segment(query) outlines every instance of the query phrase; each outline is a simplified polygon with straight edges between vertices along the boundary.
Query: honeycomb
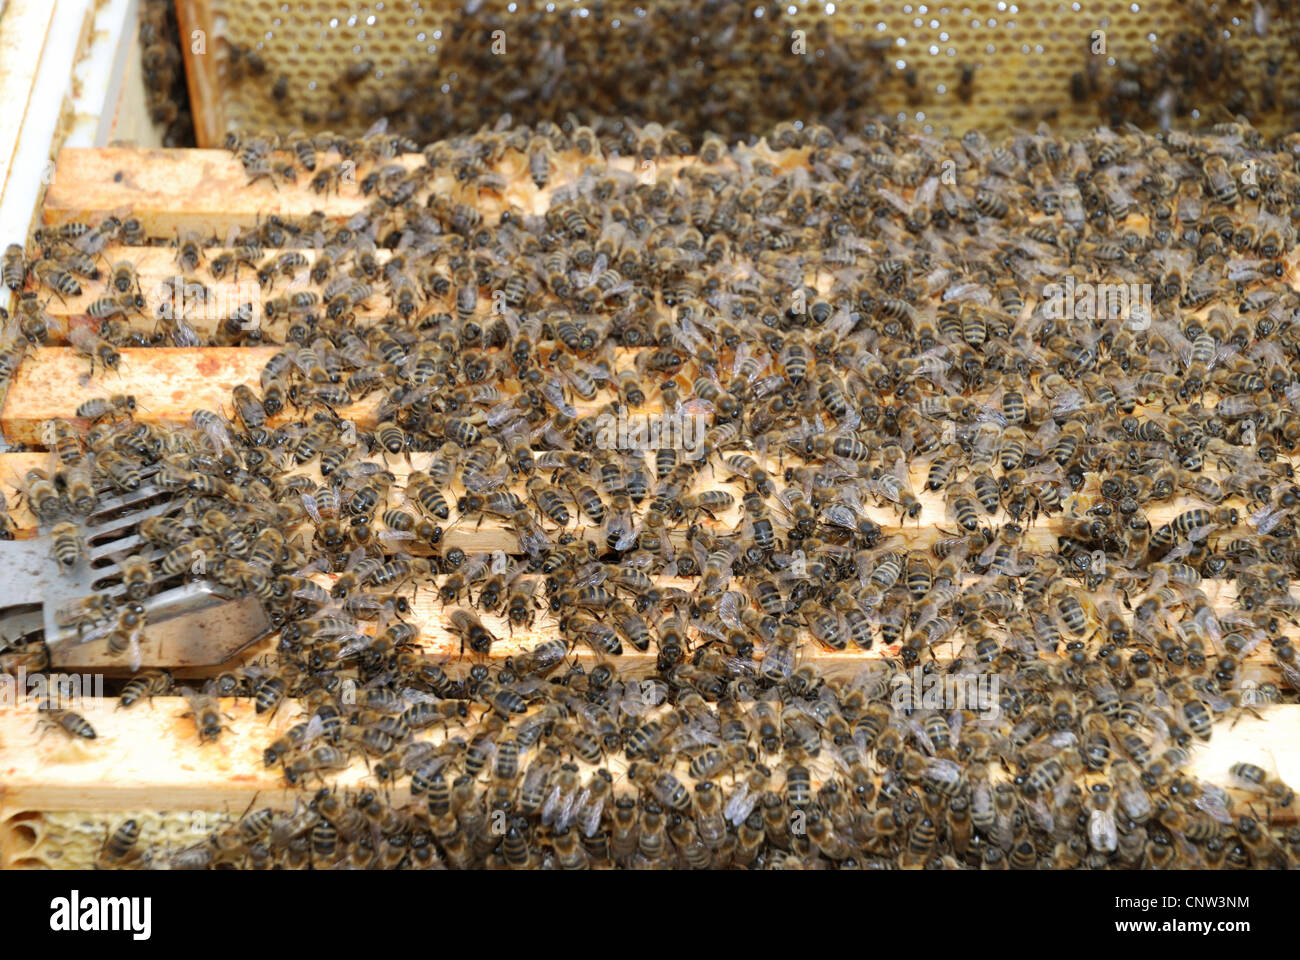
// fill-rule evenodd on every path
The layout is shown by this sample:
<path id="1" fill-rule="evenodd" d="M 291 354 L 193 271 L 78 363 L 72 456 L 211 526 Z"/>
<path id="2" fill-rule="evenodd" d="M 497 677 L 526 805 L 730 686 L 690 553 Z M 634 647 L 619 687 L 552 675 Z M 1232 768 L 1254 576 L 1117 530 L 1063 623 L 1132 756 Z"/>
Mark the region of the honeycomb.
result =
<path id="1" fill-rule="evenodd" d="M 628 4 L 598 0 L 473 0 L 462 7 L 430 0 L 178 0 L 183 37 L 202 29 L 202 54 L 186 53 L 200 145 L 218 145 L 226 130 L 298 127 L 356 134 L 390 106 L 404 74 L 418 67 L 435 72 L 407 92 L 427 112 L 415 134 L 426 140 L 491 123 L 506 108 L 517 122 L 561 118 L 565 91 L 584 106 L 582 84 L 589 84 L 592 110 L 636 116 L 640 90 L 651 100 L 661 92 L 683 128 L 766 130 L 775 122 L 855 109 L 916 122 L 923 131 L 945 135 L 972 127 L 1029 126 L 1046 119 L 1063 132 L 1112 121 L 1225 120 L 1242 113 L 1263 129 L 1287 124 L 1300 104 L 1300 75 L 1293 58 L 1300 21 L 1285 15 L 1282 0 L 1210 3 L 1200 0 L 1033 2 L 792 2 L 785 4 L 648 2 Z M 695 102 L 731 82 L 741 84 L 744 117 L 694 116 Z M 564 60 L 550 60 L 565 83 L 548 89 L 539 64 L 559 48 Z M 537 71 L 532 96 L 510 97 L 521 71 Z M 331 110 L 342 90 L 363 108 L 346 116 Z M 369 61 L 373 69 L 354 85 L 343 80 L 346 67 Z M 639 77 L 640 59 L 677 67 Z M 498 28 L 506 48 L 497 57 L 487 53 Z M 805 32 L 803 56 L 792 53 L 797 29 Z M 1104 33 L 1105 53 L 1092 54 L 1097 31 Z M 629 41 L 628 51 L 608 56 L 621 36 Z M 283 77 L 279 101 L 272 91 Z"/>
<path id="2" fill-rule="evenodd" d="M 134 819 L 141 825 L 137 850 L 174 851 L 203 841 L 210 830 L 227 826 L 239 818 L 227 814 L 207 811 L 38 811 L 34 810 L 0 811 L 0 869 L 92 869 L 107 837 L 125 820 Z M 140 859 L 131 866 L 144 867 L 149 863 Z"/>

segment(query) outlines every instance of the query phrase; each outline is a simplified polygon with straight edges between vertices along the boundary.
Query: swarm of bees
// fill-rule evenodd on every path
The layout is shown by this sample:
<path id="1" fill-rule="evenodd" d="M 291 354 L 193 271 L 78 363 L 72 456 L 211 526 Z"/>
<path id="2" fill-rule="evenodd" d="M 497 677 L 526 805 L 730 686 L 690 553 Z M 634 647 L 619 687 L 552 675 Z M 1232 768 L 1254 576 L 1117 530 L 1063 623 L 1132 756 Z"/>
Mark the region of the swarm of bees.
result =
<path id="1" fill-rule="evenodd" d="M 181 514 L 140 525 L 152 559 L 124 602 L 90 598 L 70 613 L 86 630 L 129 639 L 131 603 L 196 572 L 262 601 L 280 631 L 276 659 L 186 689 L 197 749 L 224 734 L 220 697 L 249 697 L 263 715 L 294 709 L 296 722 L 265 748 L 264 763 L 304 793 L 294 811 L 256 810 L 192 848 L 146 859 L 166 867 L 1113 868 L 1296 866 L 1300 832 L 1276 827 L 1295 795 L 1271 770 L 1244 761 L 1232 769 L 1235 794 L 1191 774 L 1195 746 L 1262 704 L 1293 699 L 1300 677 L 1293 639 L 1299 495 L 1290 456 L 1300 436 L 1300 297 L 1293 288 L 1300 182 L 1295 137 L 1269 141 L 1243 122 L 1159 135 L 1102 129 L 1080 140 L 1035 133 L 938 139 L 877 122 L 851 134 L 785 124 L 754 145 L 688 139 L 668 126 L 607 123 L 495 128 L 421 149 L 378 127 L 360 141 L 237 136 L 229 145 L 251 174 L 299 188 L 349 157 L 368 205 L 350 220 L 265 218 L 223 248 L 198 235 L 174 238 L 181 276 L 243 268 L 266 279 L 265 324 L 217 324 L 210 341 L 275 343 L 259 383 L 237 387 L 226 412 L 197 410 L 187 425 L 156 425 L 123 396 L 95 405 L 89 427 L 60 432 L 52 469 L 27 476 L 26 500 L 50 521 L 86 513 L 101 493 L 155 483 L 187 502 Z M 602 425 L 632 411 L 701 418 L 698 444 L 612 443 Z M 174 342 L 184 318 L 159 316 L 155 332 L 124 322 L 75 343 L 91 363 L 111 371 L 119 343 Z M 436 594 L 460 655 L 447 662 L 422 653 L 420 627 L 406 620 L 413 590 Z M 106 227 L 64 228 L 21 274 L 44 297 L 77 276 L 61 246 Z M 899 699 L 925 684 L 976 684 L 987 703 Z M 539 216 L 499 202 L 510 176 L 549 190 Z M 465 533 L 485 523 L 513 539 L 502 553 L 467 549 Z M 122 706 L 172 691 L 171 675 L 134 678 Z M 540 636 L 523 654 L 502 659 L 500 624 Z M 105 844 L 104 861 L 127 862 L 134 843 L 129 822 Z M 331 775 L 364 759 L 367 787 L 335 791 Z M 370 397 L 374 415 L 359 422 L 347 413 Z M 456 192 L 428 189 L 452 170 Z M 1137 290 L 1120 304 L 1096 290 Z"/>

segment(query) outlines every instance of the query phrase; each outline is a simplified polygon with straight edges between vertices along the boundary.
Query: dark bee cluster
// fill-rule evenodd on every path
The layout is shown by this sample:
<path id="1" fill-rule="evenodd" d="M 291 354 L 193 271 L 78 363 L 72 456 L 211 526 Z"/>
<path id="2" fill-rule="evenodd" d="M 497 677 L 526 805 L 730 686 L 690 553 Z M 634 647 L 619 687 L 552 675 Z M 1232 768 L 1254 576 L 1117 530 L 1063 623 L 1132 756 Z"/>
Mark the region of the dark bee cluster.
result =
<path id="1" fill-rule="evenodd" d="M 280 17 L 246 8 L 230 19 L 245 21 L 214 46 L 228 120 L 250 133 L 262 124 L 357 133 L 379 118 L 422 143 L 493 125 L 504 113 L 529 126 L 565 118 L 627 117 L 640 124 L 668 119 L 692 138 L 709 131 L 750 141 L 779 122 L 814 117 L 839 134 L 853 132 L 880 113 L 897 110 L 941 128 L 955 101 L 1021 123 L 1058 119 L 1057 107 L 1068 93 L 1075 107 L 1058 120 L 1166 127 L 1203 118 L 1248 120 L 1292 130 L 1300 108 L 1300 91 L 1288 55 L 1299 39 L 1291 5 L 1283 0 L 1187 1 L 1167 10 L 1131 10 L 1128 5 L 1075 8 L 1068 55 L 1038 46 L 1040 83 L 1061 83 L 1044 104 L 1026 89 L 1008 88 L 1005 102 L 993 103 L 979 92 L 992 73 L 1008 68 L 992 35 L 964 33 L 965 21 L 995 29 L 1016 23 L 974 18 L 964 9 L 954 25 L 943 7 L 938 19 L 872 6 L 665 0 L 635 4 L 604 0 L 574 8 L 485 0 L 378 22 L 356 32 L 356 45 L 325 52 L 337 35 L 305 15 Z M 1012 40 L 1028 54 L 1034 37 Z"/>
<path id="2" fill-rule="evenodd" d="M 583 119 L 628 116 L 639 124 L 674 117 L 680 129 L 695 135 L 712 130 L 728 137 L 743 137 L 795 117 L 816 116 L 835 129 L 859 124 L 878 111 L 872 100 L 882 89 L 901 88 L 921 94 L 915 70 L 899 71 L 887 59 L 895 48 L 893 37 L 834 29 L 831 17 L 808 18 L 788 4 L 774 3 L 741 6 L 726 0 L 648 2 L 636 5 L 587 3 L 581 14 L 537 6 L 488 0 L 439 10 L 437 23 L 389 27 L 392 32 L 439 38 L 428 52 L 403 58 L 403 66 L 385 71 L 375 56 L 362 52 L 344 66 L 327 63 L 328 79 L 296 65 L 273 63 L 262 43 L 222 43 L 219 53 L 232 99 L 256 105 L 281 126 L 359 131 L 385 117 L 393 129 L 426 142 L 495 124 L 503 114 L 528 125 L 574 113 Z M 268 37 L 276 25 L 264 23 Z"/>
<path id="3" fill-rule="evenodd" d="M 1168 127 L 1198 115 L 1246 117 L 1257 123 L 1279 116 L 1290 129 L 1300 113 L 1300 95 L 1286 69 L 1288 49 L 1293 49 L 1299 37 L 1300 24 L 1293 18 L 1288 4 L 1279 1 L 1252 3 L 1249 8 L 1192 0 L 1179 8 L 1187 26 L 1159 39 L 1146 59 L 1112 59 L 1089 52 L 1084 54 L 1083 68 L 1071 76 L 1071 94 L 1076 103 L 1095 103 L 1099 116 L 1114 126 L 1130 121 L 1145 126 Z"/>
<path id="4" fill-rule="evenodd" d="M 1235 795 L 1194 775 L 1195 751 L 1221 723 L 1294 695 L 1297 544 L 1292 452 L 1300 436 L 1295 223 L 1300 194 L 1295 137 L 1268 140 L 1240 122 L 1157 136 L 1105 129 L 1076 140 L 1039 132 L 943 140 L 873 122 L 848 135 L 784 123 L 755 146 L 689 139 L 654 123 L 492 129 L 422 148 L 378 127 L 359 142 L 302 135 L 231 140 L 250 177 L 332 191 L 350 169 L 367 206 L 349 220 L 265 218 L 223 247 L 195 234 L 176 240 L 177 284 L 251 272 L 268 292 L 261 310 L 219 321 L 211 342 L 278 344 L 258 383 L 235 388 L 230 413 L 197 410 L 185 428 L 139 420 L 126 397 L 96 404 L 89 431 L 58 434 L 53 471 L 28 475 L 26 498 L 42 518 L 85 512 L 99 490 L 154 482 L 188 501 L 178 517 L 140 527 L 151 550 L 122 602 L 90 597 L 70 614 L 85 632 L 129 650 L 141 625 L 131 601 L 196 572 L 263 600 L 280 631 L 277 658 L 187 691 L 200 742 L 222 737 L 221 696 L 251 696 L 260 712 L 297 708 L 300 721 L 266 748 L 265 763 L 308 792 L 293 813 L 260 811 L 166 862 L 174 866 L 584 866 L 1037 867 L 1294 866 L 1300 835 L 1275 830 L 1295 798 L 1274 772 L 1246 762 L 1234 768 Z M 133 305 L 73 341 L 94 364 L 112 369 L 120 342 L 203 343 L 183 315 L 142 320 Z M 92 280 L 72 259 L 130 221 L 60 228 L 36 263 L 12 273 L 53 291 Z M 647 444 L 611 438 L 608 424 L 646 413 L 702 421 L 694 442 Z M 411 595 L 435 594 L 461 655 L 448 661 L 424 654 Z M 328 778 L 363 757 L 367 786 L 334 792 Z M 529 629 L 536 645 L 502 663 L 502 631 Z M 171 689 L 162 674 L 139 678 L 132 699 Z M 484 530 L 508 538 L 501 552 L 471 546 Z"/>
<path id="5" fill-rule="evenodd" d="M 162 144 L 166 147 L 181 147 L 194 146 L 195 138 L 184 63 L 174 2 L 167 0 L 142 0 L 139 12 L 138 36 L 141 50 L 141 64 L 148 111 L 153 123 L 162 128 Z"/>

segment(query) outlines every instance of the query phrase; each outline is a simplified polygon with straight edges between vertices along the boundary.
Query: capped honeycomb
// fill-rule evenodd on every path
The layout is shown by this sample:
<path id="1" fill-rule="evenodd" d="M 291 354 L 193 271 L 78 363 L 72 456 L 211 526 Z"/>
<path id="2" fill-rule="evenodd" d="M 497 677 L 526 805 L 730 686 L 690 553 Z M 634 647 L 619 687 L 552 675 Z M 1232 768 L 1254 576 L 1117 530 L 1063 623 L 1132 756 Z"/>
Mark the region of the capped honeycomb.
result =
<path id="1" fill-rule="evenodd" d="M 1004 0 L 927 3 L 869 2 L 605 2 L 601 0 L 483 0 L 459 5 L 420 0 L 178 0 L 200 145 L 217 145 L 227 129 L 302 129 L 358 133 L 381 115 L 422 141 L 491 124 L 505 111 L 517 122 L 563 118 L 570 109 L 643 120 L 673 118 L 688 133 L 744 134 L 784 120 L 815 119 L 832 127 L 882 113 L 938 133 L 1049 121 L 1064 131 L 1129 120 L 1145 125 L 1245 115 L 1263 129 L 1289 124 L 1300 101 L 1300 74 L 1295 65 L 1297 23 L 1277 0 L 1212 3 L 1180 0 L 1014 3 Z"/>

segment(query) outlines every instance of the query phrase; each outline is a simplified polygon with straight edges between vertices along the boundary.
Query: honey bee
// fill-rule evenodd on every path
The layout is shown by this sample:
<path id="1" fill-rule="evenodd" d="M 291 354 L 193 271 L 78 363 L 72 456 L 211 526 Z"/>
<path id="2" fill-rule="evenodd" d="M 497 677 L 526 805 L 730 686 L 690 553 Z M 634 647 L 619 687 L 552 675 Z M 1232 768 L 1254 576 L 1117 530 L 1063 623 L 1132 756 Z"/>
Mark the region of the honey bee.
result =
<path id="1" fill-rule="evenodd" d="M 68 334 L 69 341 L 79 353 L 90 358 L 92 362 L 92 374 L 95 360 L 107 370 L 116 369 L 121 359 L 120 354 L 112 344 L 95 333 L 88 327 L 75 327 Z"/>
<path id="2" fill-rule="evenodd" d="M 135 850 L 140 834 L 140 825 L 136 819 L 127 819 L 117 826 L 106 838 L 96 859 L 96 867 L 105 869 L 118 868 L 141 855 Z"/>
<path id="3" fill-rule="evenodd" d="M 1239 198 L 1237 182 L 1229 170 L 1225 161 L 1221 157 L 1213 156 L 1206 159 L 1203 166 L 1206 187 L 1212 197 L 1219 202 L 1229 206 L 1235 205 Z"/>
<path id="4" fill-rule="evenodd" d="M 341 749 L 329 744 L 319 744 L 307 751 L 299 754 L 284 764 L 284 775 L 287 782 L 293 786 L 309 776 L 314 776 L 322 780 L 324 774 L 342 769 L 347 766 L 347 756 Z"/>
<path id="5" fill-rule="evenodd" d="M 165 695 L 170 692 L 173 682 L 171 674 L 167 670 L 151 671 L 135 676 L 123 687 L 120 699 L 120 707 L 129 708 L 141 700 Z"/>
<path id="6" fill-rule="evenodd" d="M 21 244 L 10 244 L 6 248 L 3 258 L 0 262 L 0 281 L 15 293 L 21 291 L 26 281 L 27 271 L 26 252 Z"/>
<path id="7" fill-rule="evenodd" d="M 468 643 L 472 652 L 482 655 L 488 654 L 492 644 L 496 639 L 473 614 L 461 609 L 452 612 L 450 619 L 450 628 L 461 640 L 461 654 L 464 654 L 464 645 Z"/>
<path id="8" fill-rule="evenodd" d="M 209 692 L 199 692 L 189 687 L 182 687 L 180 693 L 187 701 L 189 709 L 183 716 L 192 716 L 201 744 L 219 739 L 222 730 L 226 728 L 218 701 Z"/>
<path id="9" fill-rule="evenodd" d="M 1254 793 L 1261 794 L 1272 804 L 1288 809 L 1295 801 L 1294 791 L 1282 781 L 1268 775 L 1262 768 L 1250 763 L 1238 762 L 1230 767 L 1229 774 L 1234 785 Z"/>
<path id="10" fill-rule="evenodd" d="M 135 554 L 124 559 L 121 564 L 123 584 L 126 588 L 126 594 L 129 599 L 136 601 L 142 600 L 149 592 L 152 586 L 153 579 L 152 566 L 151 562 L 139 554 Z"/>
<path id="11" fill-rule="evenodd" d="M 97 738 L 97 733 L 90 723 L 80 714 L 72 710 L 59 708 L 47 700 L 38 705 L 39 716 L 45 728 L 61 729 L 68 738 L 93 740 Z"/>
<path id="12" fill-rule="evenodd" d="M 94 422 L 98 422 L 112 416 L 121 415 L 129 417 L 135 413 L 137 406 L 135 397 L 130 395 L 115 395 L 108 397 L 95 398 L 84 402 L 76 409 L 76 417 Z"/>
<path id="13" fill-rule="evenodd" d="M 52 332 L 60 330 L 60 324 L 43 309 L 35 293 L 28 291 L 20 295 L 17 306 L 17 315 L 19 322 L 19 330 L 26 341 L 32 344 L 47 345 Z"/>
<path id="14" fill-rule="evenodd" d="M 51 548 L 52 555 L 65 570 L 69 570 L 78 564 L 86 555 L 86 547 L 80 531 L 76 524 L 66 521 L 54 525 L 50 530 Z"/>

